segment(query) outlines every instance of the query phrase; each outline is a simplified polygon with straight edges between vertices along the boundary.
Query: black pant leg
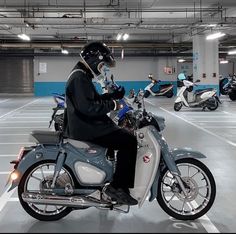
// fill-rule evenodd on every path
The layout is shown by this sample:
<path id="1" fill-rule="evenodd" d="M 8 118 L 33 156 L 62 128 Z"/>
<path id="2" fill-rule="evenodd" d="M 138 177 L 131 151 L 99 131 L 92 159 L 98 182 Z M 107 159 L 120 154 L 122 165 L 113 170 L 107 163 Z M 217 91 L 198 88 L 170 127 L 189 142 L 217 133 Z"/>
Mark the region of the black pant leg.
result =
<path id="1" fill-rule="evenodd" d="M 115 150 L 118 150 L 117 155 L 117 164 L 115 173 L 113 178 L 112 185 L 117 188 L 133 188 L 134 186 L 135 167 L 136 163 L 137 149 L 137 141 L 136 137 L 125 129 L 120 129 L 111 133 L 98 138 L 92 140 L 93 143 L 100 145 L 107 148 L 111 148 Z"/>

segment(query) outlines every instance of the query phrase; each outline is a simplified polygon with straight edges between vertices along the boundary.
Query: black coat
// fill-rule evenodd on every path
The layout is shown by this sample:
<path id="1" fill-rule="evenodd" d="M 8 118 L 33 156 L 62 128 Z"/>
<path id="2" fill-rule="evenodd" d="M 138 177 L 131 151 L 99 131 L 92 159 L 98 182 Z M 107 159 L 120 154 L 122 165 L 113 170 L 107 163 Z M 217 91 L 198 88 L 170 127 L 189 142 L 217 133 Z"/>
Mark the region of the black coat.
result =
<path id="1" fill-rule="evenodd" d="M 93 76 L 90 70 L 82 63 L 78 62 L 72 71 L 67 82 L 66 87 L 66 109 L 67 109 L 65 113 L 67 121 L 67 124 L 65 128 L 66 134 L 68 137 L 76 140 L 92 140 L 96 138 L 110 133 L 120 128 L 107 116 L 110 111 L 114 109 L 115 105 L 112 99 L 109 94 L 100 95 L 97 91 L 92 81 Z"/>

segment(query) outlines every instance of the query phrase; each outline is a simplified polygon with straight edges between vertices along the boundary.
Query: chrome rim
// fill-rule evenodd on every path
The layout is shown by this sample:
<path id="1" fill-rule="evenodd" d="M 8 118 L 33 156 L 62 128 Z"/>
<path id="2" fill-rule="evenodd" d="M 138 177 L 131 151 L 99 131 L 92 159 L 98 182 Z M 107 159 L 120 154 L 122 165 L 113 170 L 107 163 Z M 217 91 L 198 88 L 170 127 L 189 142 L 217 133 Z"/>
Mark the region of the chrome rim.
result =
<path id="1" fill-rule="evenodd" d="M 184 183 L 187 188 L 187 193 L 186 197 L 181 190 L 179 185 L 177 181 L 171 173 L 168 170 L 163 177 L 161 185 L 161 193 L 164 201 L 167 207 L 171 209 L 172 211 L 181 215 L 194 215 L 202 211 L 206 207 L 210 200 L 211 196 L 211 187 L 209 179 L 203 170 L 195 165 L 187 163 L 181 163 L 177 165 L 177 166 L 181 173 L 181 177 Z"/>
<path id="2" fill-rule="evenodd" d="M 27 177 L 26 180 L 24 187 L 24 192 L 27 192 L 42 193 L 44 188 L 49 189 L 51 184 L 54 172 L 54 169 L 56 164 L 54 163 L 44 163 L 35 168 L 34 169 Z M 32 210 L 41 215 L 48 216 L 50 216 L 58 214 L 65 210 L 67 207 L 63 206 L 51 205 L 47 205 L 28 203 Z M 74 187 L 73 180 L 69 172 L 64 168 L 62 168 L 60 173 L 59 176 L 65 173 L 67 174 L 70 181 L 69 183 Z"/>

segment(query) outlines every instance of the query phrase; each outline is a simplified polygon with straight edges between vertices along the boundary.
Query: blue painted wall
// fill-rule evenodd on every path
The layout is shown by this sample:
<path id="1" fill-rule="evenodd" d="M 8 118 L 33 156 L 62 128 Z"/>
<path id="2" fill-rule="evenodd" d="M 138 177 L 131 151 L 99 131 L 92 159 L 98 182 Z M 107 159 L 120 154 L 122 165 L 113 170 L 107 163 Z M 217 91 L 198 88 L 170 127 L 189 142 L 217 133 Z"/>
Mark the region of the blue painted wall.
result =
<path id="1" fill-rule="evenodd" d="M 65 88 L 66 82 L 35 82 L 34 85 L 34 90 L 35 96 L 51 96 L 53 92 L 59 93 L 63 93 L 65 92 Z M 134 89 L 136 93 L 139 89 L 143 89 L 151 82 L 147 81 L 116 81 L 117 84 L 120 85 L 124 86 L 126 91 L 126 95 L 128 95 L 130 90 L 133 89 Z M 177 91 L 177 81 L 162 81 L 160 84 L 164 84 L 171 83 L 174 85 L 174 95 L 176 95 Z M 96 87 L 99 92 L 101 92 L 101 89 L 99 84 L 95 84 Z M 158 89 L 159 84 L 157 84 L 157 85 L 153 87 L 153 89 L 154 91 Z"/>

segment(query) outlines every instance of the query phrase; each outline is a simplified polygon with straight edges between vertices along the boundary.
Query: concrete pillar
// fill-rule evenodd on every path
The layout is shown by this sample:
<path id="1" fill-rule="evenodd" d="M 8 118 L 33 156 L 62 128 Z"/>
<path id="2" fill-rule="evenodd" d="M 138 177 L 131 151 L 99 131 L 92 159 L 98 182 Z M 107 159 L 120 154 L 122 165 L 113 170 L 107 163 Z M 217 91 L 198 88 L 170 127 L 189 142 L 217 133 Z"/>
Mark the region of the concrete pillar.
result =
<path id="1" fill-rule="evenodd" d="M 197 89 L 209 88 L 216 88 L 218 91 L 218 96 L 219 94 L 219 54 L 218 39 L 210 40 L 206 40 L 206 36 L 204 35 L 197 35 L 193 37 L 193 79 L 194 81 L 198 79 L 201 81 L 198 86 Z"/>

